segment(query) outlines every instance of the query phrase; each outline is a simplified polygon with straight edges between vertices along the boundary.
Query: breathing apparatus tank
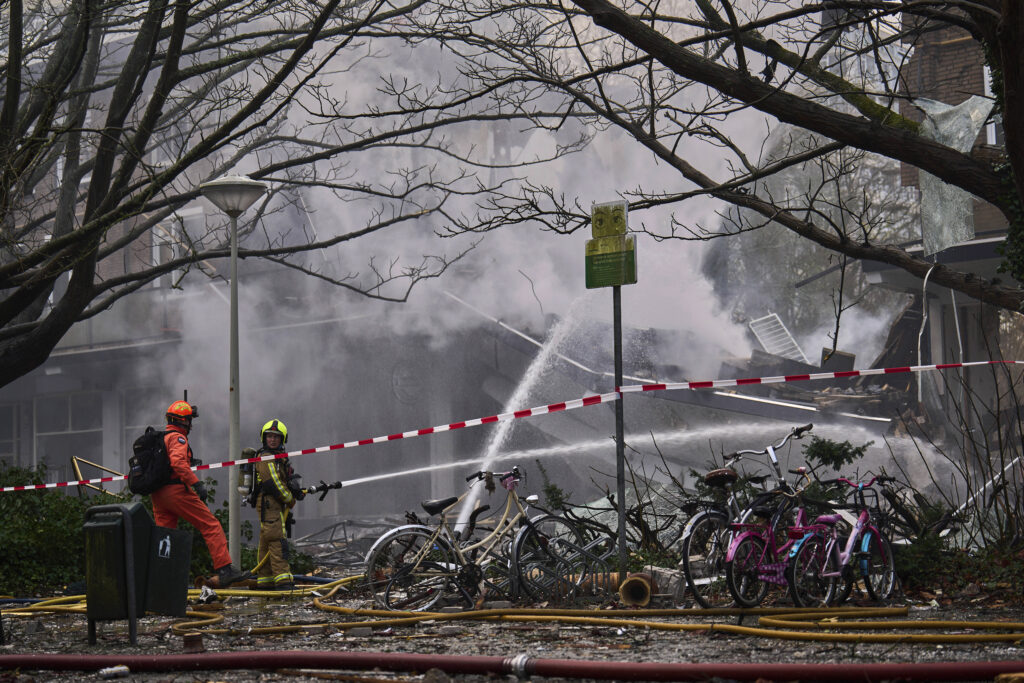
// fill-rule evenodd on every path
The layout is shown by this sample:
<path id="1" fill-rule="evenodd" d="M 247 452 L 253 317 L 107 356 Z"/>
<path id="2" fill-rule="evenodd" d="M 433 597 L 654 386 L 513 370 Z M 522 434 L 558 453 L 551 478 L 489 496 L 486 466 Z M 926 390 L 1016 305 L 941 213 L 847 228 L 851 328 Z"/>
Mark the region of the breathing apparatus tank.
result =
<path id="1" fill-rule="evenodd" d="M 238 489 L 239 493 L 247 496 L 252 487 L 252 464 L 246 463 L 248 464 L 241 465 L 241 477 Z"/>
<path id="2" fill-rule="evenodd" d="M 254 474 L 255 464 L 250 462 L 240 464 L 240 471 L 239 484 L 237 489 L 244 502 L 248 502 L 251 497 L 254 486 Z M 256 451 L 252 448 L 247 448 L 242 451 L 243 458 L 251 458 L 256 456 Z"/>

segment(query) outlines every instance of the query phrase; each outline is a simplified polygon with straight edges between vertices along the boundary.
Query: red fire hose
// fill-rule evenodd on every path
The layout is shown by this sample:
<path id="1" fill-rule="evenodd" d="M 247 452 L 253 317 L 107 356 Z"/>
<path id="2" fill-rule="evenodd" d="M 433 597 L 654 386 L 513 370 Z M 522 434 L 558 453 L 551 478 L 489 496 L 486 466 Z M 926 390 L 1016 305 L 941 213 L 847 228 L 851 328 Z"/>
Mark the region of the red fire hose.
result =
<path id="1" fill-rule="evenodd" d="M 558 659 L 537 659 L 522 655 L 511 657 L 432 655 L 404 653 L 297 651 L 235 651 L 219 653 L 157 655 L 97 655 L 31 654 L 0 655 L 0 670 L 63 670 L 95 671 L 117 665 L 125 665 L 133 672 L 200 670 L 271 670 L 283 668 L 425 671 L 434 667 L 449 674 L 490 674 L 617 680 L 700 681 L 715 677 L 751 681 L 759 679 L 867 682 L 884 680 L 945 681 L 990 680 L 1000 674 L 1024 672 L 1024 661 L 1000 661 L 925 663 L 830 663 L 824 664 L 619 662 Z"/>

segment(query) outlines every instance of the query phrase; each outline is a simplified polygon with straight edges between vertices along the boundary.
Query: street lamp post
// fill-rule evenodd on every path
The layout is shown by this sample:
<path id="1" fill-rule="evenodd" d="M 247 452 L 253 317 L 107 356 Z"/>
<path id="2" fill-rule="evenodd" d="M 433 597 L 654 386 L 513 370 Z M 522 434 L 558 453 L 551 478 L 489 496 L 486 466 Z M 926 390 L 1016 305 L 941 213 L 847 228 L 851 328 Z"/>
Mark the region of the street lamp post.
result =
<path id="1" fill-rule="evenodd" d="M 240 453 L 240 416 L 238 310 L 237 285 L 237 257 L 238 253 L 237 218 L 264 194 L 267 188 L 265 183 L 243 176 L 224 176 L 200 185 L 198 190 L 219 209 L 228 215 L 230 220 L 230 314 L 229 367 L 230 380 L 229 395 L 230 411 L 228 460 L 237 459 Z M 229 470 L 228 500 L 229 504 L 229 551 L 235 568 L 240 567 L 240 502 L 238 492 L 238 469 L 232 466 Z"/>

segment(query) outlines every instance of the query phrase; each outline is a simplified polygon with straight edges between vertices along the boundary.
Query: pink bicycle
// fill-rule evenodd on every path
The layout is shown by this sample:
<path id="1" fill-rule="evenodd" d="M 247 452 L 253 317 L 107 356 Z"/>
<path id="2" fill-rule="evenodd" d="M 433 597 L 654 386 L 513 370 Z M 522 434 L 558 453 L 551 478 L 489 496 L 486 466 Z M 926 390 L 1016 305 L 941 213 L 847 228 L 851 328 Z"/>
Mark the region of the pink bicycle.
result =
<path id="1" fill-rule="evenodd" d="M 860 511 L 850 533 L 844 540 L 840 532 L 841 516 L 836 514 L 818 516 L 811 525 L 791 527 L 789 535 L 795 540 L 789 552 L 786 577 L 792 599 L 799 607 L 817 607 L 841 603 L 850 595 L 855 577 L 859 576 L 870 598 L 878 602 L 889 600 L 895 589 L 896 577 L 890 541 L 875 523 L 881 518 L 877 492 L 872 488 L 875 483 L 882 485 L 891 478 L 878 475 L 866 483 L 856 483 L 844 478 L 821 481 L 827 485 L 845 485 L 854 488 L 855 507 Z"/>
<path id="2" fill-rule="evenodd" d="M 805 508 L 806 503 L 829 506 L 826 502 L 806 500 L 802 492 L 811 481 L 806 467 L 788 470 L 802 479 L 802 484 L 794 488 L 784 481 L 776 454 L 791 438 L 798 438 L 811 429 L 811 424 L 795 429 L 779 443 L 756 452 L 744 451 L 740 453 L 763 453 L 768 455 L 776 476 L 777 488 L 770 492 L 778 502 L 767 502 L 762 495 L 756 505 L 745 512 L 743 519 L 728 525 L 732 538 L 725 556 L 725 578 L 728 589 L 736 603 L 743 607 L 756 607 L 762 602 L 772 586 L 786 587 L 785 570 L 788 564 L 787 554 L 795 541 L 787 537 L 786 530 L 791 525 L 801 526 L 807 523 Z"/>

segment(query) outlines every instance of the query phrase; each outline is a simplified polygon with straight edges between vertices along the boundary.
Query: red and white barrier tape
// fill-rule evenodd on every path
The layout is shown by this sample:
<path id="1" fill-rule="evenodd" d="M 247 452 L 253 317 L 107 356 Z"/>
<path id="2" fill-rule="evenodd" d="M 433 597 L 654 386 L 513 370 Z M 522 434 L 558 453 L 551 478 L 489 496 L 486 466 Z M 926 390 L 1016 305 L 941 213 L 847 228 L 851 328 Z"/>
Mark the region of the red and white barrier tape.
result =
<path id="1" fill-rule="evenodd" d="M 1001 360 L 912 366 L 859 370 L 828 372 L 740 379 L 633 385 L 619 387 L 619 391 L 623 393 L 687 389 L 696 389 L 778 383 L 826 379 L 858 377 L 961 368 L 989 365 L 1007 365 L 1024 364 L 1024 361 L 1013 361 Z"/>
<path id="2" fill-rule="evenodd" d="M 190 468 L 195 471 L 214 469 L 289 457 L 346 449 L 404 439 L 482 425 L 570 410 L 596 404 L 618 400 L 619 395 L 616 391 L 553 404 L 454 423 L 338 444 L 271 455 L 201 465 Z M 85 480 L 5 487 L 0 488 L 0 492 L 20 491 L 44 489 L 106 483 L 126 480 L 126 474 Z"/>
<path id="3" fill-rule="evenodd" d="M 979 361 L 975 362 L 941 364 L 775 376 L 756 378 L 728 379 L 688 382 L 619 386 L 619 391 L 538 407 L 438 426 L 326 446 L 272 455 L 200 465 L 192 468 L 196 471 L 235 466 L 243 464 L 350 448 L 381 443 L 487 424 L 569 410 L 617 400 L 621 393 L 710 388 L 869 376 L 952 369 L 990 365 L 1023 365 L 1024 361 Z M 125 475 L 33 485 L 2 487 L 0 493 L 106 483 L 125 480 Z"/>

